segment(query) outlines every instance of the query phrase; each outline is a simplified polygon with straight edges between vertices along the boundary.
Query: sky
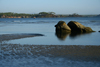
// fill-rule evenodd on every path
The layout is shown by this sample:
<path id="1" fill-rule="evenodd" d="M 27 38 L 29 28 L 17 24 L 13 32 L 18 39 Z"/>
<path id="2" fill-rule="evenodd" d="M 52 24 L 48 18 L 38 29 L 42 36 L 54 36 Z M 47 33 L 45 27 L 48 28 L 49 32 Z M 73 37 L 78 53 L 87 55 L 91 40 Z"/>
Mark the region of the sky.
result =
<path id="1" fill-rule="evenodd" d="M 9 12 L 20 13 L 24 13 L 35 14 L 41 12 L 55 12 L 57 14 L 71 14 L 75 13 L 80 14 L 100 14 L 100 0 L 0 0 L 0 13 L 3 12 Z"/>

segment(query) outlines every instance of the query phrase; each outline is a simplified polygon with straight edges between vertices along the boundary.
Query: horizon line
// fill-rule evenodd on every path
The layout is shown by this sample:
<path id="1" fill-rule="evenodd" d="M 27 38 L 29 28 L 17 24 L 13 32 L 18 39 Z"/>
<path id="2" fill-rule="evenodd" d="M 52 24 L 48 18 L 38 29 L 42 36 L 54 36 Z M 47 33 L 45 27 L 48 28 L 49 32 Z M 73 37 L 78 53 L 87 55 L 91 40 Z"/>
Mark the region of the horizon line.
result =
<path id="1" fill-rule="evenodd" d="M 72 13 L 66 14 L 68 13 L 64 14 L 59 14 L 61 13 L 57 14 L 54 12 L 56 16 L 57 15 L 70 15 L 74 14 L 83 15 L 100 15 L 100 13 L 98 14 L 84 14 Z M 19 12 L 0 12 L 1 13 L 12 13 L 25 14 L 39 14 L 41 12 L 37 13 L 31 13 Z M 42 11 L 45 12 L 47 11 Z"/>

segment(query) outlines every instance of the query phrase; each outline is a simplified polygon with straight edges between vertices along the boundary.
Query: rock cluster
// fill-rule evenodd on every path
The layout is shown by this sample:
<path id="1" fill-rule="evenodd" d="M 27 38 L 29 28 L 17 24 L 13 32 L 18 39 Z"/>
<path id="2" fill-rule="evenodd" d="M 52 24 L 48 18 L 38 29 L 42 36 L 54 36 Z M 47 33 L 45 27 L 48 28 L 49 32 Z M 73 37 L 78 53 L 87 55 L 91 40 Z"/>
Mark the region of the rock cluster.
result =
<path id="1" fill-rule="evenodd" d="M 55 25 L 56 29 L 56 31 L 60 31 L 65 30 L 69 32 L 76 32 L 83 33 L 94 32 L 90 27 L 86 27 L 80 23 L 75 21 L 70 21 L 67 25 L 64 21 L 60 21 L 56 24 L 58 25 Z"/>

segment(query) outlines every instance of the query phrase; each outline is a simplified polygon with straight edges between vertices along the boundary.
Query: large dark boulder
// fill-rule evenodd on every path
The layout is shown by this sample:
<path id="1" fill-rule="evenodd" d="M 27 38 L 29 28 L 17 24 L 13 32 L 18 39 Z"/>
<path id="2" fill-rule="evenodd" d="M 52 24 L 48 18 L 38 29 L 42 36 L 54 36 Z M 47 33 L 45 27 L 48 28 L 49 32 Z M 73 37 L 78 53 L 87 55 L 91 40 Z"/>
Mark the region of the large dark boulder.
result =
<path id="1" fill-rule="evenodd" d="M 84 33 L 89 32 L 93 32 L 93 31 L 90 27 L 86 27 L 80 23 L 75 21 L 70 21 L 68 24 L 69 27 L 71 28 L 72 32 L 79 32 Z"/>
<path id="2" fill-rule="evenodd" d="M 83 30 L 83 32 L 95 32 L 89 27 L 85 27 Z"/>
<path id="3" fill-rule="evenodd" d="M 71 30 L 69 26 L 63 21 L 59 21 L 56 25 L 55 24 L 56 30 L 65 30 L 70 32 Z"/>

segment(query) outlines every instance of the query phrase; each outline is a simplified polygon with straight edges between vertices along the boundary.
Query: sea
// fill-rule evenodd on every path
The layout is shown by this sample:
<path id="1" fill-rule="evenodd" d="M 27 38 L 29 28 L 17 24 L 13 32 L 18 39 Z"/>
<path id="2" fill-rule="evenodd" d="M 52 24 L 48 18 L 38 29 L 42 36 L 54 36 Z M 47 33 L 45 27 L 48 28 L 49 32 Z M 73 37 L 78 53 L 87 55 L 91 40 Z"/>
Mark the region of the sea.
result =
<path id="1" fill-rule="evenodd" d="M 39 36 L 31 37 L 10 39 L 8 40 L 6 39 L 2 41 L 0 41 L 0 67 L 100 67 L 100 32 L 97 31 L 100 31 L 100 17 L 65 17 L 63 18 L 0 18 L 0 36 L 4 35 L 13 34 L 41 34 L 44 36 Z M 76 21 L 87 27 L 91 27 L 95 32 L 90 33 L 78 34 L 60 34 L 56 33 L 55 26 L 59 21 L 65 21 L 67 25 L 70 21 Z"/>

